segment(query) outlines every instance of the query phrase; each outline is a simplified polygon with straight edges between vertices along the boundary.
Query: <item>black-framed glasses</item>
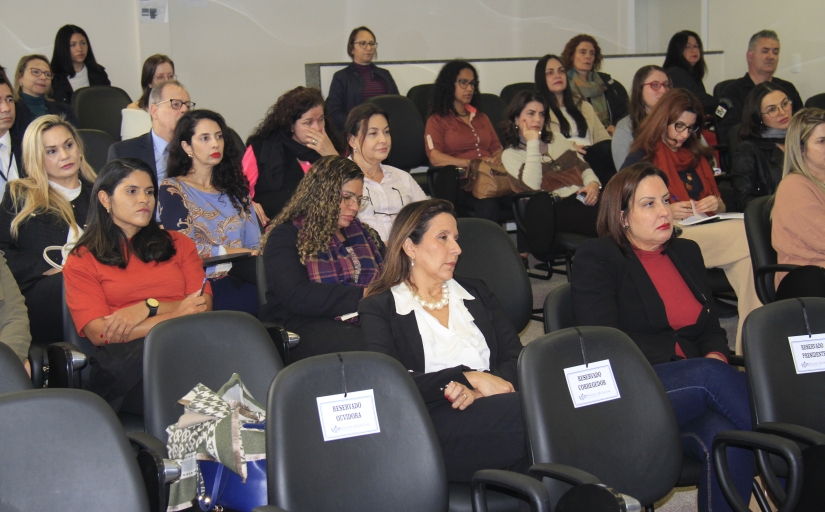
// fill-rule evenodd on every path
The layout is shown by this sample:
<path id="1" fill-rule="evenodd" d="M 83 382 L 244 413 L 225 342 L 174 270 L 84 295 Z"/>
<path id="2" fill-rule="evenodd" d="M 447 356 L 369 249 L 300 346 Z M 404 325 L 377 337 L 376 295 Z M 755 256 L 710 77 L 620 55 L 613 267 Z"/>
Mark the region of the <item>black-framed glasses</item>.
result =
<path id="1" fill-rule="evenodd" d="M 701 50 L 700 46 L 698 45 L 694 45 L 686 44 L 684 48 L 684 50 L 690 51 L 691 50 Z"/>
<path id="2" fill-rule="evenodd" d="M 477 80 L 460 79 L 456 81 L 456 85 L 457 83 L 461 89 L 465 89 L 469 86 L 472 86 L 473 88 L 477 88 L 480 82 Z"/>
<path id="3" fill-rule="evenodd" d="M 677 121 L 674 125 L 675 130 L 679 133 L 681 133 L 687 130 L 692 134 L 698 132 L 702 125 L 687 125 L 681 121 Z"/>
<path id="4" fill-rule="evenodd" d="M 36 68 L 29 68 L 30 73 L 35 77 L 40 77 L 41 75 L 45 78 L 50 80 L 53 78 L 54 74 L 48 71 L 44 71 Z"/>
<path id="5" fill-rule="evenodd" d="M 376 205 L 372 204 L 371 197 L 368 192 L 364 197 L 367 201 L 362 204 L 362 209 L 366 207 L 368 203 L 373 206 L 373 213 L 376 215 L 383 215 L 388 217 L 393 218 L 398 215 L 398 212 L 393 213 L 381 212 L 375 210 L 375 206 Z M 391 189 L 398 193 L 402 208 L 404 205 L 403 196 L 399 189 L 391 186 Z"/>
<path id="6" fill-rule="evenodd" d="M 782 113 L 786 112 L 791 111 L 793 103 L 791 99 L 786 98 L 778 105 L 771 105 L 767 107 L 766 111 L 762 112 L 761 113 L 770 117 L 776 117 L 780 114 L 780 110 Z"/>
<path id="7" fill-rule="evenodd" d="M 651 90 L 655 92 L 659 91 L 660 89 L 664 87 L 666 91 L 672 88 L 672 83 L 668 81 L 664 82 L 654 81 L 653 82 L 645 83 L 641 87 L 650 86 Z"/>
<path id="8" fill-rule="evenodd" d="M 349 206 L 358 205 L 359 209 L 369 203 L 369 196 L 357 196 L 352 194 L 348 194 L 344 193 L 342 196 L 342 201 L 345 205 Z"/>
<path id="9" fill-rule="evenodd" d="M 177 99 L 170 99 L 157 103 L 158 106 L 168 102 L 173 110 L 179 110 L 185 105 L 189 110 L 194 109 L 196 103 L 189 101 L 185 101 Z"/>
<path id="10" fill-rule="evenodd" d="M 354 44 L 352 45 L 357 45 L 361 48 L 363 49 L 367 49 L 368 47 L 373 49 L 377 47 L 378 43 L 374 41 L 357 41 L 352 43 Z"/>

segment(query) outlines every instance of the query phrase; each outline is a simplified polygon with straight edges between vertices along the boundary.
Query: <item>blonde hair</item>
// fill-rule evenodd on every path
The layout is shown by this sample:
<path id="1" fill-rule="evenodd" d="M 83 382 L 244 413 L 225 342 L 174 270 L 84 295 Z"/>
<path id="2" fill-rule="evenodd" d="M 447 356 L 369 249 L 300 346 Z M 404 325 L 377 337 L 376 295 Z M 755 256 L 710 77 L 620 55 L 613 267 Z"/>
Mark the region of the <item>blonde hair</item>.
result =
<path id="1" fill-rule="evenodd" d="M 48 176 L 44 165 L 45 149 L 43 134 L 50 129 L 61 126 L 67 129 L 75 142 L 81 157 L 80 166 L 80 176 L 90 183 L 94 183 L 97 175 L 83 157 L 83 144 L 75 128 L 61 116 L 47 115 L 36 119 L 28 126 L 23 139 L 23 161 L 28 177 L 10 181 L 7 186 L 17 214 L 11 223 L 10 235 L 16 239 L 20 225 L 32 214 L 55 214 L 62 220 L 78 235 L 78 227 L 70 201 L 59 193 L 51 193 Z"/>
<path id="2" fill-rule="evenodd" d="M 804 154 L 805 147 L 815 128 L 821 124 L 825 124 L 825 110 L 817 108 L 803 108 L 793 116 L 787 131 L 784 157 L 783 178 L 791 174 L 800 174 L 811 180 L 815 184 L 825 193 L 825 184 L 811 173 L 805 161 Z"/>

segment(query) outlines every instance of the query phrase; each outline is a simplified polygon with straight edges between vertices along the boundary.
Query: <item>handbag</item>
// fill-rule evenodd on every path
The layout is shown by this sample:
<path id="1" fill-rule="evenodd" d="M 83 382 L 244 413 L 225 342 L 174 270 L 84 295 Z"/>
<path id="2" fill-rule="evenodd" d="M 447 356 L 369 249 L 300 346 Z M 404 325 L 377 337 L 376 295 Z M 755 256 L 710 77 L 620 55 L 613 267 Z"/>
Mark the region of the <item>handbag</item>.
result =
<path id="1" fill-rule="evenodd" d="M 464 190 L 471 193 L 475 197 L 479 199 L 495 198 L 512 194 L 514 190 L 511 185 L 511 178 L 509 174 L 502 166 L 493 166 L 480 159 L 471 160 L 467 175 L 467 182 L 465 185 Z"/>
<path id="2" fill-rule="evenodd" d="M 199 460 L 198 463 L 202 478 L 202 485 L 199 490 L 197 500 L 201 510 L 206 512 L 211 511 L 217 506 L 230 509 L 239 512 L 251 512 L 254 508 L 268 504 L 266 459 L 246 461 L 247 475 L 245 484 L 240 476 L 230 470 L 223 464 L 217 461 Z M 265 429 L 263 424 L 244 424 L 245 428 Z"/>

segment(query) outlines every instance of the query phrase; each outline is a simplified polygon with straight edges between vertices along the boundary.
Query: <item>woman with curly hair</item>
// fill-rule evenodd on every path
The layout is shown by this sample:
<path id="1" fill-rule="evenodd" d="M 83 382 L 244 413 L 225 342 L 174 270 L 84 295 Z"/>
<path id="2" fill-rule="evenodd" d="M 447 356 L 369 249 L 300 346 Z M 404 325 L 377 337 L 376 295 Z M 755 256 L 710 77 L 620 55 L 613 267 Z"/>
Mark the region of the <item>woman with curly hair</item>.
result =
<path id="1" fill-rule="evenodd" d="M 258 216 L 265 225 L 270 218 L 276 216 L 294 193 L 298 185 L 312 164 L 323 156 L 339 155 L 331 122 L 327 124 L 327 108 L 319 89 L 299 86 L 283 94 L 268 111 L 266 116 L 247 141 L 247 149 L 243 157 L 243 172 L 249 181 L 250 195 L 255 201 L 254 205 Z"/>
<path id="2" fill-rule="evenodd" d="M 617 122 L 627 115 L 627 108 L 628 100 L 627 93 L 608 74 L 599 72 L 602 61 L 602 52 L 595 38 L 586 34 L 581 34 L 572 38 L 566 45 L 561 56 L 561 61 L 566 69 L 574 102 L 578 105 L 585 101 L 591 104 L 596 114 L 608 133 L 612 136 Z"/>
<path id="3" fill-rule="evenodd" d="M 362 335 L 356 313 L 365 288 L 378 277 L 383 266 L 380 239 L 376 232 L 361 223 L 356 217 L 360 207 L 367 199 L 363 196 L 363 173 L 355 162 L 339 156 L 324 156 L 311 166 L 292 197 L 277 217 L 273 219 L 262 242 L 264 263 L 267 277 L 266 304 L 258 313 L 262 321 L 272 321 L 301 336 L 302 342 L 289 354 L 297 359 L 333 352 L 363 350 Z"/>
<path id="4" fill-rule="evenodd" d="M 224 143 L 228 129 L 222 115 L 209 110 L 194 110 L 186 113 L 177 124 L 170 146 L 166 180 L 162 182 L 158 196 L 161 222 L 166 229 L 180 231 L 193 239 L 202 258 L 235 253 L 257 254 L 261 235 L 260 228 L 249 198 L 248 183 L 241 170 L 240 157 L 234 145 Z M 257 315 L 257 299 L 254 260 L 247 260 L 207 267 L 206 272 L 212 283 L 215 310 L 238 310 Z"/>

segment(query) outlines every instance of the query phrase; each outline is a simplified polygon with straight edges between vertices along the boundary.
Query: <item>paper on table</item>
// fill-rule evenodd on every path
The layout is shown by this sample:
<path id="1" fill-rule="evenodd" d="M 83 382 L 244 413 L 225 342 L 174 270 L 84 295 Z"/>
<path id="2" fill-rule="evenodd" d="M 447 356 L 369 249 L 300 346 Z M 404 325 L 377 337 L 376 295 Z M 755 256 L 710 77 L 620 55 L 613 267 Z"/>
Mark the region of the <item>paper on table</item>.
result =
<path id="1" fill-rule="evenodd" d="M 690 200 L 693 212 L 692 216 L 677 222 L 678 225 L 687 226 L 698 224 L 715 221 L 731 219 L 744 219 L 744 213 L 722 213 L 710 216 L 702 212 L 697 212 L 695 202 Z"/>

